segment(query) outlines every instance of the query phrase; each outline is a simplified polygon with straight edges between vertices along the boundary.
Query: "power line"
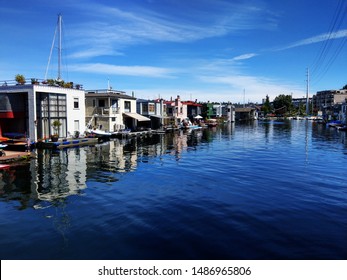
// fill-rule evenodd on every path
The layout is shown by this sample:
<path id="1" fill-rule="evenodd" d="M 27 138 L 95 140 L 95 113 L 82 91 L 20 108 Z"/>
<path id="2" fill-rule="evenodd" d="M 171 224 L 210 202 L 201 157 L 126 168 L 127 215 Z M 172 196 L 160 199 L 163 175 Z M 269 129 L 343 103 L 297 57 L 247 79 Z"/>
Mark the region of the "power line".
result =
<path id="1" fill-rule="evenodd" d="M 345 19 L 345 16 L 347 11 L 347 7 L 344 0 L 340 0 L 335 10 L 330 26 L 329 31 L 319 53 L 316 57 L 311 68 L 312 69 L 311 74 L 314 78 L 315 83 L 319 82 L 325 75 L 341 52 L 346 43 L 346 38 L 342 39 L 339 44 L 339 45 L 334 48 L 333 47 L 336 37 Z"/>

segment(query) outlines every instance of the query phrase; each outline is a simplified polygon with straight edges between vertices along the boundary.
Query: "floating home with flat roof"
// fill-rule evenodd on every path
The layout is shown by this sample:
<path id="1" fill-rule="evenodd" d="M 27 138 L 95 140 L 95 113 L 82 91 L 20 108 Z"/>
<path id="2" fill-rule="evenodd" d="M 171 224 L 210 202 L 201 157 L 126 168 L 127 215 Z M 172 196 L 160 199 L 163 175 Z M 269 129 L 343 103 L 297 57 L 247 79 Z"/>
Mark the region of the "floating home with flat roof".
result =
<path id="1" fill-rule="evenodd" d="M 13 135 L 22 135 L 35 142 L 39 139 L 49 138 L 51 135 L 56 133 L 52 125 L 55 120 L 61 123 L 58 132 L 59 137 L 67 137 L 74 134 L 75 131 L 84 132 L 85 124 L 85 105 L 84 98 L 85 94 L 83 89 L 61 87 L 44 84 L 37 84 L 9 85 L 5 81 L 0 87 L 0 136 Z"/>
<path id="2" fill-rule="evenodd" d="M 136 130 L 140 127 L 147 126 L 150 119 L 142 115 L 137 113 L 136 106 L 136 97 L 127 95 L 124 93 L 126 92 L 114 90 L 103 89 L 99 90 L 87 90 L 85 96 L 86 102 L 86 117 L 85 122 L 90 124 L 93 128 L 97 128 L 111 132 L 116 132 L 123 129 L 128 128 L 132 130 Z"/>

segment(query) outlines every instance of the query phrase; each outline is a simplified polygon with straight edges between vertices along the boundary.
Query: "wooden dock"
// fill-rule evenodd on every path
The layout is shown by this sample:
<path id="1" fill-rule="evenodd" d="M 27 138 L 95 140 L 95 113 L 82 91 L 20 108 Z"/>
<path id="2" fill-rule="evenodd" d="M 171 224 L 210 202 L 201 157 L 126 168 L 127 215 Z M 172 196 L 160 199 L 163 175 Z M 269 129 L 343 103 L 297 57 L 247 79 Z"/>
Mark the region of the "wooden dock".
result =
<path id="1" fill-rule="evenodd" d="M 61 141 L 53 142 L 52 141 L 46 142 L 38 142 L 36 145 L 37 148 L 50 149 L 62 149 L 66 148 L 83 146 L 90 145 L 94 145 L 98 143 L 98 138 L 77 138 L 75 139 L 66 139 Z"/>
<path id="2" fill-rule="evenodd" d="M 6 155 L 0 157 L 0 164 L 14 162 L 14 161 L 27 160 L 33 157 L 33 154 L 30 152 L 25 152 L 15 151 L 5 150 Z"/>

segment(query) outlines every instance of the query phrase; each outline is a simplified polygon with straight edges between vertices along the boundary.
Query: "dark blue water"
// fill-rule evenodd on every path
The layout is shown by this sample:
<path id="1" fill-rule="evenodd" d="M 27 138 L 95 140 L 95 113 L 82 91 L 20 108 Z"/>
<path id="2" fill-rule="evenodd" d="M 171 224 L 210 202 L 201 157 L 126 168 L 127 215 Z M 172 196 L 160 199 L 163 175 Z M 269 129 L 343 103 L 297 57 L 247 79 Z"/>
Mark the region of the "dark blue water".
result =
<path id="1" fill-rule="evenodd" d="M 13 165 L 9 170 L 0 170 L 0 259 L 347 259 L 347 146 L 346 133 L 314 123 L 301 121 L 227 125 L 215 129 L 155 136 L 150 139 L 116 140 L 99 146 L 65 150 L 59 152 L 37 151 L 37 158 L 25 163 Z"/>

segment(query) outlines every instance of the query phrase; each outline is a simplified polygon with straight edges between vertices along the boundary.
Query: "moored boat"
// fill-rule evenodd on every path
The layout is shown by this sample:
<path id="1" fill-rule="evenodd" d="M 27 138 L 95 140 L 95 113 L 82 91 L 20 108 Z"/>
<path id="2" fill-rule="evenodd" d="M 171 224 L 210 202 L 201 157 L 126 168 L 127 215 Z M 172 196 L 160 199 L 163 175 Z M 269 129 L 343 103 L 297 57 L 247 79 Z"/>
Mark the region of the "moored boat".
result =
<path id="1" fill-rule="evenodd" d="M 192 123 L 188 118 L 186 119 L 185 119 L 181 122 L 180 127 L 182 129 L 197 129 L 202 128 L 199 125 L 193 124 Z"/>
<path id="2" fill-rule="evenodd" d="M 210 127 L 215 127 L 219 124 L 218 123 L 216 119 L 207 119 L 206 122 L 207 126 Z"/>
<path id="3" fill-rule="evenodd" d="M 336 128 L 340 131 L 347 131 L 347 125 L 342 126 Z"/>
<path id="4" fill-rule="evenodd" d="M 328 127 L 333 127 L 337 128 L 343 126 L 342 122 L 338 120 L 333 120 L 335 121 L 331 121 L 326 124 Z"/>

